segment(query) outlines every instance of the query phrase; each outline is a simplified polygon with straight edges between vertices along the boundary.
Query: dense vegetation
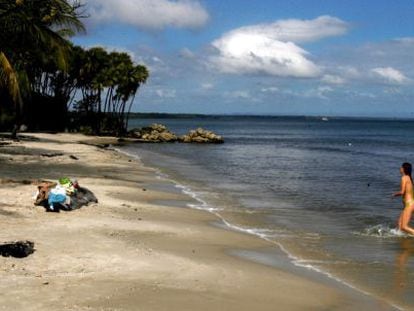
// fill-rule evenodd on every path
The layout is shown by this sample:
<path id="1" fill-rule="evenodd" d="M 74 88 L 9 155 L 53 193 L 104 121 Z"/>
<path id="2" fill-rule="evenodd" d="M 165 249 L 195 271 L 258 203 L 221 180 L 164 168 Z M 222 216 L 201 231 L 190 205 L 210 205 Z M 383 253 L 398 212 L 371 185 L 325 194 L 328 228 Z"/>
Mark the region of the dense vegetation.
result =
<path id="1" fill-rule="evenodd" d="M 121 135 L 125 133 L 132 104 L 140 85 L 146 82 L 148 75 L 147 67 L 134 64 L 127 53 L 108 52 L 101 48 L 85 49 L 72 44 L 68 38 L 80 32 L 84 32 L 84 27 L 81 21 L 85 16 L 82 5 L 79 1 L 53 0 L 0 0 L 0 130 L 9 130 L 14 127 L 14 133 L 23 123 L 31 130 L 81 130 L 96 134 L 104 133 Z"/>

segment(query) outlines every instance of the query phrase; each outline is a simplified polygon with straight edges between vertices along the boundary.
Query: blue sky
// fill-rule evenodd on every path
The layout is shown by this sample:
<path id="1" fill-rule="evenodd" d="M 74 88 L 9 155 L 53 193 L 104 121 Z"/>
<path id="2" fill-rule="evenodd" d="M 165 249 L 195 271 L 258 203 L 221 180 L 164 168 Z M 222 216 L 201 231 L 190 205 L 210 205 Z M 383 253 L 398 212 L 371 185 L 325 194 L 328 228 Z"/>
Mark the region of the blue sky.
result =
<path id="1" fill-rule="evenodd" d="M 128 51 L 137 63 L 145 64 L 150 70 L 150 79 L 139 91 L 133 110 L 141 112 L 153 112 L 296 115 L 317 115 L 414 117 L 414 1 L 410 0 L 354 0 L 331 0 L 255 1 L 247 0 L 235 1 L 203 0 L 86 0 L 89 17 L 86 21 L 87 34 L 75 37 L 74 42 L 85 47 L 102 46 L 110 50 Z"/>

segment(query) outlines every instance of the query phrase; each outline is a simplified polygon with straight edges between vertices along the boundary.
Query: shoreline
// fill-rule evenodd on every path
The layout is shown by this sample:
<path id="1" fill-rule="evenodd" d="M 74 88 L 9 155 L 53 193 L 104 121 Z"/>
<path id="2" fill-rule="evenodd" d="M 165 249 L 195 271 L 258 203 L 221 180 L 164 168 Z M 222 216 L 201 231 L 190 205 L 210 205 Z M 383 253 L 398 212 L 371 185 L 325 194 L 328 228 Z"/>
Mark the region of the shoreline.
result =
<path id="1" fill-rule="evenodd" d="M 174 310 L 274 310 L 275 306 L 287 310 L 352 310 L 356 309 L 389 310 L 391 306 L 383 301 L 314 280 L 310 276 L 296 274 L 279 267 L 272 267 L 231 253 L 235 251 L 252 252 L 270 248 L 269 243 L 253 236 L 216 227 L 210 224 L 217 221 L 213 214 L 183 206 L 191 201 L 187 194 L 165 190 L 165 182 L 156 177 L 156 169 L 144 166 L 140 161 L 111 150 L 105 150 L 85 144 L 92 141 L 92 137 L 70 134 L 29 134 L 41 140 L 13 143 L 2 156 L 0 163 L 2 180 L 10 179 L 15 180 L 43 178 L 54 179 L 64 174 L 77 177 L 79 182 L 97 195 L 99 203 L 72 212 L 46 213 L 39 207 L 32 207 L 31 194 L 35 189 L 33 185 L 1 183 L 0 220 L 4 228 L 0 232 L 1 242 L 19 239 L 33 239 L 37 252 L 23 260 L 1 257 L 0 310 L 20 309 L 25 310 Z M 63 152 L 63 156 L 44 159 L 40 154 L 44 152 Z M 70 154 L 75 155 L 79 160 L 69 159 Z"/>
<path id="2" fill-rule="evenodd" d="M 221 209 L 212 207 L 211 205 L 199 197 L 189 186 L 175 180 L 168 175 L 162 172 L 159 168 L 155 168 L 157 176 L 167 182 L 172 183 L 186 195 L 200 203 L 198 204 L 187 204 L 187 208 L 203 211 L 209 213 L 217 219 L 209 224 L 214 227 L 254 237 L 266 242 L 269 245 L 264 250 L 249 250 L 245 249 L 229 250 L 225 252 L 241 259 L 284 270 L 294 274 L 307 277 L 314 281 L 336 287 L 349 293 L 363 296 L 367 298 L 382 301 L 388 304 L 397 311 L 406 309 L 392 301 L 381 298 L 374 293 L 368 291 L 339 277 L 332 273 L 307 263 L 301 263 L 308 261 L 290 253 L 281 243 L 271 239 L 264 233 L 262 233 L 253 228 L 244 228 L 231 223 L 224 216 L 220 214 Z M 137 155 L 115 148 L 115 150 L 128 156 L 133 157 L 142 162 L 142 159 Z M 269 254 L 277 254 L 276 256 L 282 263 L 278 263 L 267 255 Z M 145 167 L 152 167 L 144 163 Z M 170 206 L 177 207 L 175 204 Z"/>

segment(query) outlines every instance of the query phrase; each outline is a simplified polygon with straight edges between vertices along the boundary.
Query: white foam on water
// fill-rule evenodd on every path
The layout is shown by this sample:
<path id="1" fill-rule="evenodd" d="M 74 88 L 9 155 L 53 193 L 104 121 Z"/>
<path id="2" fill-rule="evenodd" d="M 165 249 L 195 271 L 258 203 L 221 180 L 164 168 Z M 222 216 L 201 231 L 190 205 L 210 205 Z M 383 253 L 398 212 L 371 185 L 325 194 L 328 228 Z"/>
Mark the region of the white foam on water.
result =
<path id="1" fill-rule="evenodd" d="M 191 189 L 190 187 L 186 186 L 183 185 L 175 181 L 172 181 L 175 183 L 175 187 L 180 189 L 183 193 L 189 196 L 193 199 L 198 202 L 198 204 L 194 204 L 190 203 L 186 205 L 190 208 L 201 210 L 204 210 L 210 212 L 216 212 L 220 210 L 222 210 L 221 209 L 214 207 L 210 205 L 199 196 L 201 195 Z"/>
<path id="2" fill-rule="evenodd" d="M 402 231 L 397 228 L 394 228 L 387 225 L 381 224 L 377 225 L 376 225 L 365 228 L 363 231 L 359 232 L 353 232 L 353 234 L 361 236 L 371 237 L 382 238 L 393 238 L 410 237 L 410 235 Z"/>
<path id="3" fill-rule="evenodd" d="M 111 145 L 108 149 L 113 150 L 117 152 L 127 156 L 135 159 L 140 161 L 142 164 L 142 161 L 140 157 L 139 156 L 139 155 L 125 151 L 121 149 L 115 147 Z"/>
<path id="4" fill-rule="evenodd" d="M 168 177 L 170 176 L 166 174 L 161 172 L 160 170 L 156 169 L 155 168 L 156 172 L 156 178 L 160 180 L 167 180 L 171 179 Z"/>

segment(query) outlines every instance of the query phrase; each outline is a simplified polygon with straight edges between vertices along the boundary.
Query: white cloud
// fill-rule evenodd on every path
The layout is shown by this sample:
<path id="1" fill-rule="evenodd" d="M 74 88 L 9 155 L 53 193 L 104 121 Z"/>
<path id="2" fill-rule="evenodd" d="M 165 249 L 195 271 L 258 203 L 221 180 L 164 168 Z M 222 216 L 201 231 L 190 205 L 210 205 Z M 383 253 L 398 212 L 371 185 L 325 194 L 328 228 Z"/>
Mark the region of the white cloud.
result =
<path id="1" fill-rule="evenodd" d="M 325 100 L 328 99 L 328 94 L 334 91 L 334 90 L 332 87 L 328 86 L 319 86 L 319 87 L 311 89 L 306 90 L 302 95 L 303 95 L 303 97 L 312 97 L 321 99 Z"/>
<path id="2" fill-rule="evenodd" d="M 227 98 L 236 99 L 250 99 L 251 97 L 250 92 L 245 90 L 235 90 L 237 91 L 228 92 L 225 94 Z"/>
<path id="3" fill-rule="evenodd" d="M 250 26 L 242 27 L 232 31 L 233 32 L 241 32 L 254 35 L 259 33 L 267 37 L 286 42 L 291 42 L 300 43 L 317 41 L 324 38 L 346 34 L 349 28 L 349 24 L 337 18 L 325 15 L 311 20 L 290 19 L 277 21 L 269 24 L 261 24 Z"/>
<path id="4" fill-rule="evenodd" d="M 408 82 L 409 80 L 403 73 L 396 69 L 391 67 L 378 67 L 371 70 L 372 73 L 381 78 L 386 80 L 388 82 L 396 84 L 404 84 Z"/>
<path id="5" fill-rule="evenodd" d="M 202 89 L 205 90 L 210 90 L 214 88 L 214 84 L 210 83 L 202 83 L 201 86 Z"/>
<path id="6" fill-rule="evenodd" d="M 307 99 L 311 98 L 315 98 L 323 100 L 325 100 L 329 99 L 328 95 L 336 90 L 329 86 L 324 85 L 320 85 L 322 86 L 313 87 L 301 90 L 288 89 L 284 89 L 280 90 L 280 93 L 291 97 L 305 98 Z"/>
<path id="7" fill-rule="evenodd" d="M 172 89 L 157 89 L 155 92 L 159 97 L 164 99 L 167 98 L 169 99 L 177 97 L 176 96 L 176 90 Z"/>
<path id="8" fill-rule="evenodd" d="M 153 55 L 152 60 L 154 63 L 159 63 L 163 64 L 163 62 L 159 57 L 155 56 L 154 57 Z"/>
<path id="9" fill-rule="evenodd" d="M 395 39 L 395 42 L 407 45 L 413 45 L 414 43 L 414 37 L 401 37 L 403 38 L 399 38 Z"/>
<path id="10" fill-rule="evenodd" d="M 402 94 L 402 92 L 401 88 L 397 87 L 388 87 L 384 89 L 383 92 L 385 94 L 393 95 L 397 95 Z"/>
<path id="11" fill-rule="evenodd" d="M 347 81 L 345 79 L 339 76 L 335 75 L 325 74 L 322 78 L 321 80 L 326 83 L 333 84 L 338 84 L 336 85 L 343 84 Z"/>
<path id="12" fill-rule="evenodd" d="M 265 87 L 261 89 L 261 92 L 266 93 L 275 93 L 279 91 L 279 88 L 275 87 Z"/>
<path id="13" fill-rule="evenodd" d="M 338 66 L 338 70 L 349 79 L 356 79 L 361 77 L 361 72 L 356 68 L 352 66 Z"/>
<path id="14" fill-rule="evenodd" d="M 89 0 L 89 8 L 90 18 L 94 24 L 108 23 L 117 22 L 132 25 L 142 29 L 157 30 L 165 28 L 170 26 L 180 28 L 198 28 L 205 25 L 209 19 L 209 15 L 205 8 L 197 1 L 193 0 L 179 0 L 175 1 L 167 0 Z"/>
<path id="15" fill-rule="evenodd" d="M 179 55 L 180 57 L 184 58 L 191 59 L 195 57 L 195 55 L 191 50 L 187 48 L 184 48 L 180 50 Z"/>
<path id="16" fill-rule="evenodd" d="M 286 76 L 301 77 L 305 78 L 318 76 L 320 72 L 318 66 L 306 58 L 307 52 L 291 42 L 283 42 L 264 37 L 259 34 L 255 35 L 232 34 L 212 43 L 219 51 L 219 56 L 213 56 L 211 60 L 219 70 L 225 73 L 244 74 L 267 74 L 277 76 Z"/>
<path id="17" fill-rule="evenodd" d="M 321 72 L 320 68 L 308 58 L 309 53 L 296 44 L 299 43 L 315 41 L 328 37 L 340 35 L 344 34 L 348 28 L 348 24 L 338 18 L 327 16 L 322 16 L 312 20 L 301 20 L 295 19 L 281 20 L 274 23 L 249 26 L 239 28 L 226 33 L 220 38 L 212 42 L 212 46 L 216 49 L 218 55 L 212 56 L 210 60 L 219 70 L 226 73 L 243 74 L 266 74 L 276 76 L 310 78 L 319 76 Z"/>
<path id="18" fill-rule="evenodd" d="M 376 99 L 377 97 L 378 96 L 369 92 L 366 92 L 354 90 L 348 90 L 344 92 L 347 94 L 345 95 L 356 98 L 361 98 Z"/>

